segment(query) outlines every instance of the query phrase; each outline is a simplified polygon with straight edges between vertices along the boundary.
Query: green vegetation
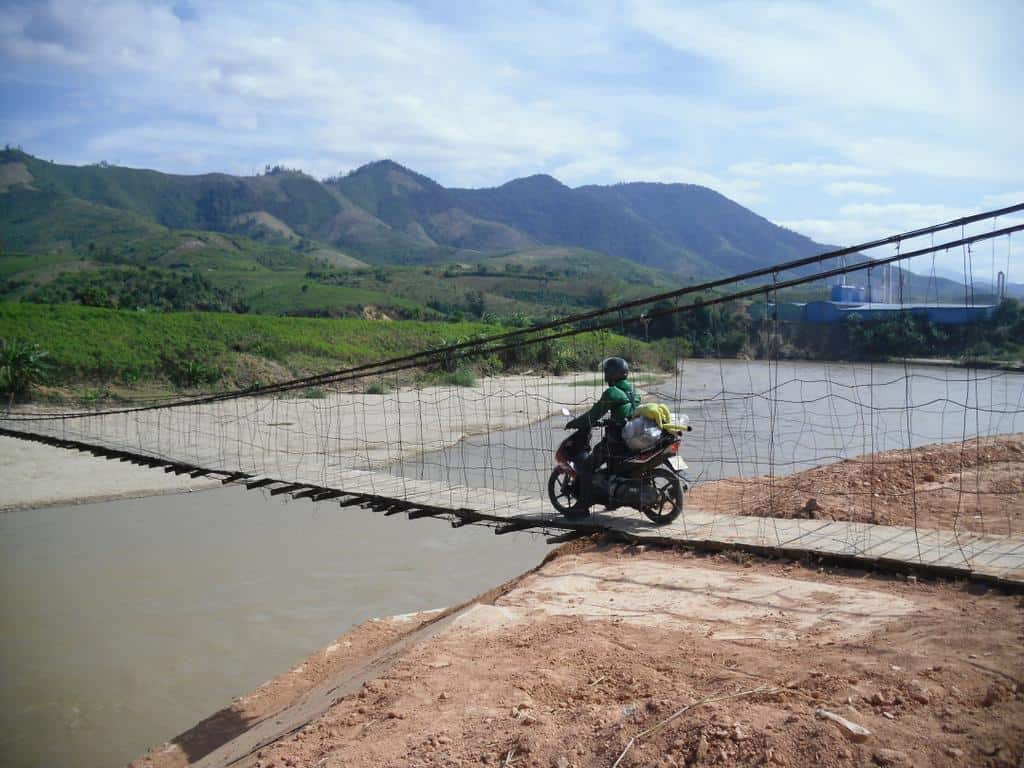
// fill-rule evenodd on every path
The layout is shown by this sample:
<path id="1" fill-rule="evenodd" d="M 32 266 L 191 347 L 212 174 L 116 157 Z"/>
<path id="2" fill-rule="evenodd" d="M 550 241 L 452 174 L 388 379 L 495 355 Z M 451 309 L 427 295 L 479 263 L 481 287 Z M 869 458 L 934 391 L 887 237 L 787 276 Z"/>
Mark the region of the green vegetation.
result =
<path id="1" fill-rule="evenodd" d="M 471 387 L 475 386 L 477 382 L 475 374 L 468 366 L 463 365 L 458 367 L 455 371 L 443 373 L 438 378 L 438 383 L 445 386 L 466 387 Z"/>
<path id="2" fill-rule="evenodd" d="M 819 252 L 822 248 L 806 238 L 774 225 L 715 192 L 699 186 L 679 184 L 630 184 L 572 189 L 545 175 L 519 179 L 492 189 L 449 189 L 390 160 L 372 163 L 346 175 L 321 182 L 296 170 L 276 167 L 250 178 L 216 174 L 180 176 L 104 164 L 76 167 L 49 163 L 18 150 L 1 151 L 0 217 L 7 249 L 44 252 L 61 249 L 80 252 L 90 244 L 117 252 L 119 239 L 140 240 L 182 230 L 217 232 L 279 247 L 303 250 L 310 245 L 339 249 L 376 264 L 410 265 L 472 260 L 479 255 L 528 249 L 539 245 L 583 248 L 678 275 L 718 275 Z"/>
<path id="3" fill-rule="evenodd" d="M 94 307 L 152 309 L 167 311 L 243 311 L 245 307 L 236 294 L 216 286 L 198 273 L 173 271 L 159 268 L 111 267 L 93 270 L 66 272 L 59 274 L 51 281 L 33 289 L 23 296 L 24 301 L 43 304 L 76 303 Z"/>
<path id="4" fill-rule="evenodd" d="M 50 370 L 47 352 L 43 351 L 37 344 L 23 341 L 16 338 L 0 339 L 0 394 L 10 399 L 24 397 L 33 387 L 45 382 Z"/>
<path id="5" fill-rule="evenodd" d="M 28 303 L 0 303 L 0 337 L 42 343 L 49 353 L 48 384 L 81 393 L 81 387 L 89 387 L 96 398 L 113 394 L 126 398 L 176 389 L 226 389 L 259 385 L 463 342 L 502 331 L 503 327 L 480 323 L 388 322 L 353 319 L 286 318 L 210 312 L 175 313 L 118 310 L 74 305 L 39 305 Z M 640 368 L 672 365 L 674 358 L 670 349 L 603 332 L 594 332 L 567 339 L 522 346 L 472 359 L 455 354 L 431 370 L 413 369 L 394 383 L 442 383 L 458 386 L 473 386 L 477 375 L 532 369 L 562 372 L 575 369 L 594 370 L 599 361 L 610 354 L 627 354 Z M 365 391 L 383 391 L 392 383 L 376 379 L 365 384 Z"/>
<path id="6" fill-rule="evenodd" d="M 699 276 L 737 272 L 819 252 L 824 247 L 772 224 L 710 190 L 691 185 L 633 184 L 572 189 L 547 176 L 535 176 L 485 190 L 449 189 L 387 160 L 323 182 L 280 166 L 248 178 L 218 174 L 190 177 L 110 166 L 63 167 L 10 148 L 0 155 L 0 337 L 27 340 L 50 351 L 50 380 L 60 387 L 89 385 L 93 400 L 152 389 L 221 389 L 267 383 L 443 345 L 671 290 Z M 972 360 L 1020 359 L 1024 329 L 1018 304 L 1004 302 L 993 321 L 965 329 L 934 328 L 907 318 L 829 328 L 787 325 L 782 330 L 752 322 L 744 303 L 656 316 L 677 306 L 666 302 L 649 307 L 650 323 L 619 328 L 621 335 L 597 333 L 510 348 L 470 360 L 454 355 L 423 375 L 420 381 L 472 387 L 476 376 L 531 369 L 556 373 L 592 369 L 607 354 L 622 353 L 647 368 L 671 367 L 679 357 L 789 357 L 879 359 L 891 356 L 954 356 Z M 945 297 L 961 285 L 903 274 L 909 294 Z M 789 299 L 823 298 L 828 285 L 812 284 L 786 292 Z M 364 382 L 367 391 L 390 386 L 401 382 Z"/>
<path id="7" fill-rule="evenodd" d="M 550 248 L 500 254 L 469 264 L 459 262 L 429 266 L 340 268 L 331 266 L 322 249 L 303 251 L 275 249 L 240 238 L 206 233 L 178 234 L 136 242 L 131 250 L 88 249 L 80 255 L 70 251 L 41 255 L 11 254 L 0 256 L 0 300 L 45 303 L 77 303 L 93 306 L 157 309 L 162 311 L 205 310 L 316 317 L 356 317 L 450 321 L 475 320 L 519 327 L 568 312 L 581 311 L 675 287 L 677 283 L 660 273 L 582 249 Z"/>
<path id="8" fill-rule="evenodd" d="M 132 384 L 142 381 L 164 380 L 186 387 L 216 380 L 226 386 L 252 384 L 256 378 L 266 382 L 295 374 L 324 370 L 433 347 L 443 343 L 444 334 L 470 337 L 495 330 L 483 324 L 387 323 L 350 319 L 334 320 L 264 317 L 211 312 L 161 313 L 116 310 L 70 305 L 0 304 L 0 337 L 40 340 L 48 348 L 54 368 L 53 380 L 61 385 L 84 381 Z"/>

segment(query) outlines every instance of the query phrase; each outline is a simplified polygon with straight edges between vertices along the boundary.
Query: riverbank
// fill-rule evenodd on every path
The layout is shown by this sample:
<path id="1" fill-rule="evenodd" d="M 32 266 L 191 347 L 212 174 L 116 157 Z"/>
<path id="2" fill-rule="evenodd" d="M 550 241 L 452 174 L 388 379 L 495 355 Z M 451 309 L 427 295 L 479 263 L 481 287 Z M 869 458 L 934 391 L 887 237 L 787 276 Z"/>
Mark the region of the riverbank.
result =
<path id="1" fill-rule="evenodd" d="M 1004 535 L 1019 535 L 1024 529 L 1024 434 L 1018 433 L 887 451 L 851 458 L 787 476 L 734 478 L 695 485 L 686 502 L 692 507 L 709 513 L 744 514 L 764 517 L 820 519 Z"/>
<path id="2" fill-rule="evenodd" d="M 1024 662 L 1019 653 L 1024 625 L 1017 598 L 949 583 L 913 582 L 856 571 L 819 569 L 795 563 L 698 555 L 680 550 L 614 546 L 589 541 L 563 547 L 538 568 L 467 604 L 448 611 L 368 621 L 182 735 L 136 760 L 134 767 L 168 768 L 194 764 L 256 766 L 490 766 L 695 765 L 875 765 L 902 766 L 1017 765 L 1024 742 Z M 823 717 L 821 709 L 868 730 L 868 736 Z"/>
<path id="3" fill-rule="evenodd" d="M 0 512 L 60 505 L 79 504 L 110 500 L 199 491 L 220 486 L 219 480 L 174 475 L 81 453 L 7 437 L 0 437 L 0 474 L 5 480 L 0 506 Z"/>

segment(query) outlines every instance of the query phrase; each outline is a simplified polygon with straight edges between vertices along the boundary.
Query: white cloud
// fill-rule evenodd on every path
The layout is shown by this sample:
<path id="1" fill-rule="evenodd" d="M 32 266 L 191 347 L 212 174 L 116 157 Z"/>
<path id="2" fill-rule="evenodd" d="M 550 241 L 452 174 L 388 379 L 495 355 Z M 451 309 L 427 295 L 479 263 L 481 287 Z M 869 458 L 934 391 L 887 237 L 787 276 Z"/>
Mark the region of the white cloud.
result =
<path id="1" fill-rule="evenodd" d="M 567 163 L 552 169 L 553 175 L 569 185 L 580 185 L 600 180 L 604 183 L 632 182 L 641 181 L 647 182 L 693 184 L 708 187 L 744 205 L 754 205 L 764 200 L 761 181 L 753 179 L 740 179 L 724 177 L 677 163 L 660 164 L 649 159 L 625 161 L 613 155 L 604 155 Z"/>
<path id="2" fill-rule="evenodd" d="M 781 221 L 781 225 L 807 235 L 817 240 L 846 246 L 881 238 L 969 215 L 973 210 L 957 208 L 941 204 L 899 203 L 884 204 L 864 203 L 843 204 L 839 209 L 835 218 L 822 218 Z"/>
<path id="3" fill-rule="evenodd" d="M 973 211 L 969 209 L 951 207 L 944 204 L 894 203 L 883 204 L 869 203 L 852 203 L 843 205 L 840 209 L 840 214 L 847 217 L 854 217 L 869 221 L 886 221 L 894 219 L 908 222 L 908 229 L 918 225 L 925 225 L 958 218 L 968 215 Z"/>
<path id="4" fill-rule="evenodd" d="M 998 208 L 1011 206 L 1017 204 L 1024 204 L 1024 190 L 1012 192 L 985 195 L 983 199 L 983 204 L 988 208 Z"/>
<path id="5" fill-rule="evenodd" d="M 821 105 L 942 115 L 962 119 L 966 110 L 997 106 L 1002 86 L 1014 78 L 988 76 L 1000 66 L 998 53 L 1011 55 L 1016 44 L 1005 28 L 1011 17 L 1022 17 L 1011 3 L 976 6 L 944 6 L 940 13 L 927 2 L 822 4 L 809 2 L 767 3 L 750 0 L 688 6 L 661 0 L 636 0 L 631 5 L 632 24 L 671 47 L 721 62 L 740 80 L 789 100 L 811 97 Z M 984 41 L 988 55 L 980 56 L 964 39 Z"/>
<path id="6" fill-rule="evenodd" d="M 1004 158 L 985 148 L 962 142 L 954 146 L 944 142 L 917 138 L 906 138 L 877 137 L 850 141 L 846 140 L 837 143 L 837 148 L 848 157 L 858 162 L 886 168 L 890 172 L 905 172 L 924 175 L 945 176 L 955 178 L 981 178 L 994 179 L 1012 177 L 1016 178 L 1024 170 L 1024 166 L 1018 156 Z"/>
<path id="7" fill-rule="evenodd" d="M 801 162 L 777 163 L 758 161 L 731 164 L 728 170 L 734 174 L 759 176 L 806 177 L 853 176 L 863 176 L 872 175 L 873 171 L 860 166 L 821 162 Z"/>
<path id="8" fill-rule="evenodd" d="M 272 4 L 209 3 L 177 16 L 166 0 L 8 0 L 0 17 L 1 136 L 45 157 L 78 162 L 101 160 L 186 172 L 247 172 L 278 161 L 323 177 L 387 155 L 448 185 L 489 186 L 519 175 L 548 171 L 571 185 L 639 180 L 703 184 L 826 242 L 848 243 L 917 226 L 1018 188 L 1024 169 L 1016 127 L 1024 123 L 1023 56 L 1015 34 L 1024 21 L 1024 6 L 1012 0 L 935 10 L 921 0 L 829 3 L 732 1 L 712 4 L 682 4 L 648 0 L 604 5 L 536 0 L 514 6 L 277 0 Z M 852 209 L 842 204 L 895 198 L 936 201 L 943 204 Z M 35 109 L 43 93 L 55 104 Z"/>
<path id="9" fill-rule="evenodd" d="M 0 28 L 0 53 L 19 63 L 70 68 L 103 84 L 104 97 L 127 114 L 121 124 L 92 139 L 89 146 L 106 157 L 128 155 L 143 163 L 175 155 L 219 157 L 218 170 L 252 166 L 252 154 L 243 162 L 244 148 L 266 148 L 261 159 L 270 162 L 298 154 L 312 158 L 311 172 L 324 174 L 386 155 L 433 172 L 442 166 L 450 177 L 470 182 L 514 169 L 541 167 L 561 156 L 612 152 L 622 143 L 618 131 L 583 111 L 532 94 L 524 99 L 498 84 L 524 79 L 521 71 L 454 30 L 443 27 L 408 6 L 389 3 L 281 3 L 271 15 L 266 7 L 204 5 L 196 21 L 182 21 L 165 6 L 135 3 L 53 2 L 21 7 Z M 160 137 L 161 146 L 143 140 L 149 136 Z M 200 152 L 185 143 L 203 142 Z"/>
<path id="10" fill-rule="evenodd" d="M 880 196 L 885 196 L 892 193 L 892 189 L 886 186 L 870 183 L 855 181 L 843 181 L 839 182 L 831 182 L 825 186 L 825 190 L 829 195 L 837 197 L 848 196 L 859 196 L 863 197 Z"/>
<path id="11" fill-rule="evenodd" d="M 633 0 L 630 22 L 665 46 L 717 64 L 710 72 L 709 87 L 751 104 L 771 104 L 780 114 L 780 121 L 761 133 L 807 148 L 826 149 L 840 156 L 835 159 L 888 174 L 898 172 L 956 178 L 1021 178 L 1024 166 L 1014 129 L 1024 121 L 1024 56 L 1017 32 L 1024 24 L 1024 4 L 1008 1 L 956 6 L 944 4 L 940 12 L 924 0 L 863 3 L 765 2 L 746 0 L 708 4 L 682 4 L 659 0 Z"/>
<path id="12" fill-rule="evenodd" d="M 837 218 L 797 219 L 777 222 L 782 226 L 804 234 L 819 242 L 842 246 L 849 246 L 872 241 L 936 224 L 953 221 L 982 211 L 986 206 L 964 208 L 942 204 L 902 203 L 883 204 L 859 203 L 840 206 Z M 1008 237 L 1004 236 L 976 244 L 969 248 L 961 247 L 911 259 L 906 266 L 913 271 L 926 272 L 934 265 L 940 269 L 963 272 L 965 262 L 976 275 L 985 275 L 994 270 L 1007 270 L 1007 261 L 1020 280 L 1024 275 L 1024 234 Z M 994 229 L 1024 224 L 1024 217 L 1003 216 L 998 222 L 986 221 L 964 227 L 958 226 L 934 234 L 905 239 L 897 248 L 904 253 L 958 240 L 962 237 L 988 232 Z M 893 255 L 897 249 L 896 245 L 888 245 L 867 253 L 874 257 Z"/>

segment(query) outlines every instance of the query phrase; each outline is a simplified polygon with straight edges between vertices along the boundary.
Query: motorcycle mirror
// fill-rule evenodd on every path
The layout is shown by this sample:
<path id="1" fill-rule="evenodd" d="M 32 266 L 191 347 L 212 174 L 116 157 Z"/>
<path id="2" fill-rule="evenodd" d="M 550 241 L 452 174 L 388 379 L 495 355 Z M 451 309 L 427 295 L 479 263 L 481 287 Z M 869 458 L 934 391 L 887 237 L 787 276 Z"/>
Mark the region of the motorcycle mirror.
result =
<path id="1" fill-rule="evenodd" d="M 568 408 L 563 407 L 561 410 L 561 414 L 566 417 L 571 416 L 571 413 Z"/>

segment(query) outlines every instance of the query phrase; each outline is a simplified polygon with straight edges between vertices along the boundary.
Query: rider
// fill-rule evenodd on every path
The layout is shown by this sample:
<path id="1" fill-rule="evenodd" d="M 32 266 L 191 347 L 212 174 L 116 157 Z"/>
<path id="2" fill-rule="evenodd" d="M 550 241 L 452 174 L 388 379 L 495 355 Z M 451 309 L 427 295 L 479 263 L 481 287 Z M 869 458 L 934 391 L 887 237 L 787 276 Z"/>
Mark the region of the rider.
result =
<path id="1" fill-rule="evenodd" d="M 610 457 L 624 456 L 627 452 L 622 437 L 622 429 L 640 403 L 640 396 L 628 380 L 629 370 L 628 362 L 620 357 L 609 357 L 602 361 L 600 368 L 604 374 L 605 381 L 608 386 L 596 404 L 586 413 L 572 420 L 566 425 L 566 429 L 590 429 L 604 416 L 610 412 L 603 439 L 577 469 L 577 486 L 579 490 L 579 499 L 575 507 L 577 513 L 586 514 L 592 504 L 592 475 Z"/>

